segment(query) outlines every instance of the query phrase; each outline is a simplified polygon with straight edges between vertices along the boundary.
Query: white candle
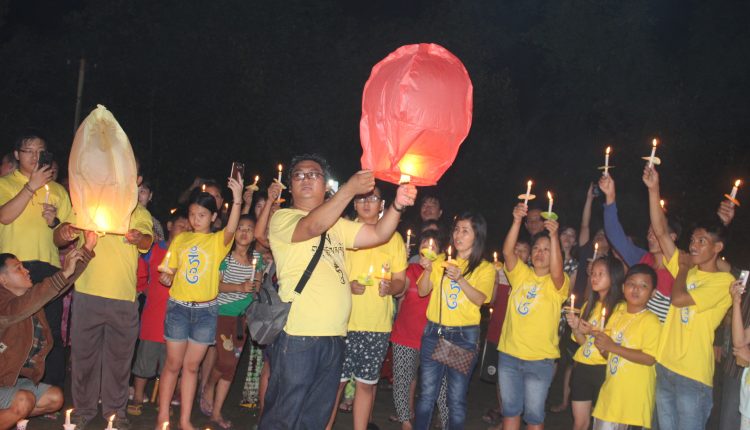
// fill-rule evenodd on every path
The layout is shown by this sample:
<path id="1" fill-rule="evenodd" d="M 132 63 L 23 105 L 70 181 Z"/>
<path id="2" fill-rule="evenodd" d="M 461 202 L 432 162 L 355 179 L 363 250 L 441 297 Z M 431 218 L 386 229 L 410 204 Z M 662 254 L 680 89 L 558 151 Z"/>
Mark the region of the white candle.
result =
<path id="1" fill-rule="evenodd" d="M 114 417 L 115 419 L 115 414 L 114 414 L 109 418 L 108 423 L 108 425 L 106 429 L 107 430 L 112 430 L 114 429 L 113 425 Z"/>
<path id="2" fill-rule="evenodd" d="M 601 318 L 601 329 L 604 330 L 605 326 L 606 312 L 606 308 L 603 307 L 602 309 Z"/>
<path id="3" fill-rule="evenodd" d="M 452 258 L 452 246 L 449 246 L 447 252 L 447 257 L 448 257 L 447 261 L 450 262 L 451 262 Z"/>
<path id="4" fill-rule="evenodd" d="M 206 192 L 206 186 L 204 183 L 201 188 L 202 192 Z"/>
<path id="5" fill-rule="evenodd" d="M 411 237 L 411 229 L 408 229 L 407 232 L 407 236 L 406 245 L 407 257 L 409 253 L 409 252 Z"/>
<path id="6" fill-rule="evenodd" d="M 658 141 L 655 137 L 652 141 L 652 150 L 649 159 L 649 163 L 647 167 L 652 168 L 654 164 L 654 160 L 656 149 L 658 142 Z"/>
<path id="7" fill-rule="evenodd" d="M 169 422 L 164 422 L 162 425 L 162 430 L 166 430 L 169 424 Z"/>
<path id="8" fill-rule="evenodd" d="M 524 205 L 527 205 L 531 190 L 532 185 L 532 181 L 530 179 L 527 183 L 527 189 L 525 194 Z"/>
<path id="9" fill-rule="evenodd" d="M 575 295 L 573 294 L 571 294 L 571 306 L 570 304 L 571 310 L 575 309 Z"/>
<path id="10" fill-rule="evenodd" d="M 401 174 L 399 181 L 399 184 L 409 184 L 411 180 L 411 179 L 410 175 L 405 174 Z"/>
<path id="11" fill-rule="evenodd" d="M 663 211 L 665 207 L 665 201 L 664 199 L 660 199 L 660 206 Z"/>
<path id="12" fill-rule="evenodd" d="M 165 256 L 161 263 L 158 267 L 158 271 L 161 272 L 168 272 L 168 262 L 171 255 L 171 251 L 168 251 Z"/>
<path id="13" fill-rule="evenodd" d="M 553 198 L 550 192 L 548 190 L 547 194 L 549 201 L 548 206 L 548 210 L 547 212 L 551 214 L 552 213 L 553 203 Z"/>
<path id="14" fill-rule="evenodd" d="M 496 265 L 498 262 L 498 255 L 496 251 L 494 252 L 493 253 L 493 260 Z"/>
<path id="15" fill-rule="evenodd" d="M 279 164 L 278 167 L 278 181 L 281 182 L 282 178 L 282 172 L 283 168 L 282 164 Z"/>
<path id="16" fill-rule="evenodd" d="M 738 191 L 738 187 L 740 186 L 741 182 L 741 180 L 737 179 L 739 180 L 736 180 L 730 194 L 731 199 L 735 199 Z"/>
<path id="17" fill-rule="evenodd" d="M 259 176 L 257 174 L 254 179 L 254 181 L 253 185 L 257 185 L 257 184 L 259 180 Z"/>
<path id="18" fill-rule="evenodd" d="M 71 414 L 73 410 L 74 409 L 67 409 L 65 413 L 65 425 L 70 425 L 71 423 Z"/>
<path id="19" fill-rule="evenodd" d="M 604 172 L 604 176 L 608 176 L 609 163 L 609 159 L 611 150 L 611 148 L 609 145 L 606 149 L 605 154 L 605 161 Z"/>
<path id="20" fill-rule="evenodd" d="M 49 203 L 49 196 L 50 194 L 49 187 L 46 183 L 44 187 L 45 189 L 45 199 L 44 203 L 47 204 Z"/>
<path id="21" fill-rule="evenodd" d="M 430 238 L 428 244 L 429 249 L 432 250 L 433 246 L 434 243 L 432 238 Z"/>
<path id="22" fill-rule="evenodd" d="M 598 251 L 598 247 L 599 247 L 598 243 L 595 243 L 594 246 L 594 251 L 592 259 L 592 261 L 596 260 Z"/>
<path id="23" fill-rule="evenodd" d="M 229 207 L 228 202 L 224 204 L 224 208 L 225 212 L 227 212 Z"/>

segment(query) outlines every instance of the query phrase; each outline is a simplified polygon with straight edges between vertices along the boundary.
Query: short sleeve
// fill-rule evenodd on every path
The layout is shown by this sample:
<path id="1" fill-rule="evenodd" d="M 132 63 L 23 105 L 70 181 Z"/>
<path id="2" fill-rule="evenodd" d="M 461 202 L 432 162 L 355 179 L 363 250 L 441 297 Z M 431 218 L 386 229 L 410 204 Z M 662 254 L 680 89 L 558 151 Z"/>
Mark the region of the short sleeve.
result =
<path id="1" fill-rule="evenodd" d="M 516 264 L 514 268 L 509 273 L 507 270 L 507 265 L 504 265 L 503 271 L 504 271 L 510 284 L 511 288 L 513 288 L 517 285 L 520 285 L 521 282 L 532 274 L 532 269 L 526 264 L 519 260 Z"/>
<path id="2" fill-rule="evenodd" d="M 0 178 L 0 205 L 3 205 L 13 198 L 17 193 L 12 192 L 12 188 L 10 185 L 10 177 L 13 173 L 4 178 Z"/>
<path id="3" fill-rule="evenodd" d="M 666 256 L 663 257 L 663 263 L 667 270 L 669 271 L 673 278 L 676 278 L 677 274 L 679 270 L 679 250 L 675 248 L 674 254 L 667 260 Z"/>
<path id="4" fill-rule="evenodd" d="M 555 288 L 554 284 L 553 283 L 552 287 L 558 294 L 559 295 L 566 298 L 569 294 L 570 288 L 570 280 L 569 276 L 565 273 L 563 273 L 564 279 L 563 286 L 559 289 Z M 550 277 L 550 281 L 552 284 L 552 281 Z"/>
<path id="5" fill-rule="evenodd" d="M 730 274 L 719 272 L 707 276 L 700 287 L 687 291 L 690 295 L 695 303 L 697 308 L 697 312 L 702 312 L 713 308 L 729 298 L 729 287 L 734 279 Z"/>
<path id="6" fill-rule="evenodd" d="M 643 339 L 643 343 L 641 349 L 643 352 L 653 357 L 656 357 L 660 334 L 662 328 L 658 318 L 654 315 L 648 315 L 648 317 L 654 316 L 652 318 L 648 318 L 644 324 Z"/>
<path id="7" fill-rule="evenodd" d="M 141 206 L 137 205 L 131 217 L 130 224 L 130 229 L 135 229 L 145 235 L 149 235 L 153 237 L 153 220 L 149 211 Z"/>
<path id="8" fill-rule="evenodd" d="M 364 224 L 343 218 L 340 218 L 334 225 L 332 228 L 336 233 L 338 237 L 343 243 L 345 248 L 349 249 L 353 249 L 355 240 L 357 235 Z"/>
<path id="9" fill-rule="evenodd" d="M 495 271 L 493 266 L 486 261 L 483 261 L 475 270 L 475 274 L 472 274 L 471 279 L 471 285 L 486 296 L 484 303 L 488 303 L 491 302 L 495 279 Z"/>
<path id="10" fill-rule="evenodd" d="M 179 250 L 182 243 L 182 239 L 186 233 L 182 233 L 174 238 L 170 244 L 168 251 L 168 260 L 166 263 L 168 267 L 173 270 L 179 267 Z"/>
<path id="11" fill-rule="evenodd" d="M 292 237 L 297 224 L 304 215 L 302 213 L 293 211 L 288 209 L 283 209 L 276 212 L 272 217 L 269 226 L 269 239 L 280 242 L 290 244 L 292 241 Z"/>
<path id="12" fill-rule="evenodd" d="M 392 237 L 391 241 L 393 256 L 391 271 L 395 273 L 405 271 L 408 265 L 407 261 L 407 257 L 405 248 L 405 244 L 401 236 L 398 232 L 395 232 Z"/>

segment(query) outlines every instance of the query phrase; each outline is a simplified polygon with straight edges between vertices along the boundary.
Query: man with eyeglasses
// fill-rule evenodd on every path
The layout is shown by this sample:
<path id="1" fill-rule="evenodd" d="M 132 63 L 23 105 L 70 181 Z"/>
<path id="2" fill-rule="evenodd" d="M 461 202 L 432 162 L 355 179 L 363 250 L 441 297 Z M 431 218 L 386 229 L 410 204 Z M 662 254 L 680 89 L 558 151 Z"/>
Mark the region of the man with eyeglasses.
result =
<path id="1" fill-rule="evenodd" d="M 51 165 L 39 166 L 40 155 L 46 150 L 46 140 L 34 131 L 21 136 L 15 143 L 14 155 L 18 162 L 18 168 L 11 173 L 0 178 L 0 252 L 15 254 L 30 272 L 32 282 L 37 283 L 59 271 L 61 264 L 59 253 L 53 239 L 55 233 L 61 233 L 58 225 L 69 220 L 72 215 L 71 203 L 66 189 L 52 179 Z M 58 297 L 44 308 L 50 324 L 55 345 L 47 357 L 44 383 L 63 387 L 65 375 L 65 353 L 62 345 L 61 326 L 63 309 L 62 297 Z"/>
<path id="2" fill-rule="evenodd" d="M 376 185 L 372 171 L 358 171 L 329 199 L 325 200 L 328 163 L 319 155 L 303 155 L 292 159 L 289 181 L 293 207 L 277 211 L 270 221 L 269 239 L 277 267 L 280 299 L 293 303 L 285 328 L 271 347 L 271 375 L 265 401 L 265 408 L 259 425 L 259 429 L 325 428 L 334 404 L 341 374 L 348 321 L 352 304 L 351 291 L 347 274 L 346 249 L 370 248 L 385 243 L 391 238 L 406 207 L 413 205 L 417 194 L 415 186 L 405 184 L 398 188 L 395 200 L 376 224 L 363 224 L 341 218 L 341 214 L 355 196 L 370 193 Z M 324 251 L 302 293 L 298 295 L 293 291 L 320 243 L 320 236 L 325 232 Z"/>

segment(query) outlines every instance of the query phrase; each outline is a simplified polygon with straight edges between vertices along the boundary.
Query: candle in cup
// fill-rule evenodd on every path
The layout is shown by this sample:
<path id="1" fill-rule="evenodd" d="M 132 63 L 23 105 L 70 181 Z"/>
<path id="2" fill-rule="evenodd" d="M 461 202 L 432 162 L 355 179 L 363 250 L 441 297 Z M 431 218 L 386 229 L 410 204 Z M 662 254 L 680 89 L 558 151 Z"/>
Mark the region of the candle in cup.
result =
<path id="1" fill-rule="evenodd" d="M 527 189 L 525 195 L 524 201 L 524 205 L 527 205 L 531 190 L 532 185 L 532 181 L 530 179 L 527 183 Z"/>
<path id="2" fill-rule="evenodd" d="M 548 191 L 547 194 L 549 202 L 548 206 L 548 210 L 547 212 L 551 214 L 552 213 L 553 203 L 553 198 L 551 192 Z"/>
<path id="3" fill-rule="evenodd" d="M 647 167 L 652 168 L 654 164 L 654 160 L 656 149 L 658 142 L 658 141 L 655 137 L 652 141 L 652 150 L 649 159 L 649 163 Z"/>
<path id="4" fill-rule="evenodd" d="M 735 199 L 738 191 L 738 187 L 740 186 L 741 182 L 741 180 L 737 179 L 735 182 L 730 194 L 731 199 Z"/>
<path id="5" fill-rule="evenodd" d="M 611 148 L 609 145 L 606 149 L 605 154 L 605 161 L 604 172 L 604 176 L 608 176 L 609 163 L 609 159 L 611 150 Z"/>
<path id="6" fill-rule="evenodd" d="M 73 410 L 74 409 L 67 409 L 65 413 L 65 425 L 70 425 L 71 423 L 71 414 Z"/>
<path id="7" fill-rule="evenodd" d="M 44 203 L 47 204 L 49 203 L 49 196 L 50 194 L 49 187 L 46 183 L 44 187 L 45 189 L 45 199 Z"/>

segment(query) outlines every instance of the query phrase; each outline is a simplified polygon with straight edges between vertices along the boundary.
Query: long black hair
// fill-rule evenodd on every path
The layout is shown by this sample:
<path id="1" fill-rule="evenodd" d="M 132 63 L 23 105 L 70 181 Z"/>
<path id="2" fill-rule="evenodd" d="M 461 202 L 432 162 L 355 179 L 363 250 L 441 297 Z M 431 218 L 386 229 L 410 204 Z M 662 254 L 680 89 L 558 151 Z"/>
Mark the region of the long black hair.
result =
<path id="1" fill-rule="evenodd" d="M 605 264 L 610 280 L 610 287 L 604 300 L 603 306 L 606 311 L 606 315 L 611 316 L 614 308 L 623 298 L 623 292 L 622 287 L 625 277 L 625 273 L 623 265 L 619 260 L 612 256 L 608 255 L 597 258 L 592 264 L 592 271 L 595 264 Z M 593 290 L 589 280 L 589 286 L 587 287 L 586 308 L 581 319 L 588 320 L 595 305 L 600 299 L 599 293 Z"/>
<path id="2" fill-rule="evenodd" d="M 485 218 L 481 214 L 469 211 L 462 213 L 455 218 L 451 234 L 450 243 L 453 244 L 452 232 L 455 231 L 458 221 L 470 221 L 474 235 L 474 239 L 466 270 L 464 271 L 463 276 L 468 276 L 474 269 L 480 265 L 482 261 L 487 233 L 487 226 Z"/>
<path id="3" fill-rule="evenodd" d="M 238 227 L 240 222 L 245 221 L 251 221 L 254 227 L 257 222 L 253 214 L 249 213 L 250 214 L 245 214 L 241 215 L 238 222 Z M 254 234 L 253 235 L 253 239 L 248 246 L 246 253 L 247 258 L 251 260 L 253 256 L 254 251 L 256 242 Z M 230 250 L 229 252 L 230 256 L 236 248 L 237 243 L 235 239 Z"/>

